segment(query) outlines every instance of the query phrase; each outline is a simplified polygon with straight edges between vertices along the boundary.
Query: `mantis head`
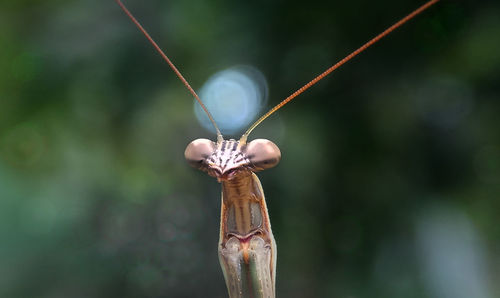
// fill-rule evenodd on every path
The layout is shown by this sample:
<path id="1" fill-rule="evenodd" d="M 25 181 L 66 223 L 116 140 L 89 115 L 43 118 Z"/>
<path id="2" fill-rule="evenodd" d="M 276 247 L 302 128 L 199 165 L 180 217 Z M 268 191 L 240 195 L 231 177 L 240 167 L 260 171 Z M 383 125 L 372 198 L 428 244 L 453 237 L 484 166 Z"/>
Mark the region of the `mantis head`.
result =
<path id="1" fill-rule="evenodd" d="M 243 172 L 255 172 L 274 167 L 278 164 L 281 158 L 281 153 L 278 147 L 271 141 L 264 139 L 256 139 L 247 143 L 241 140 L 238 141 L 233 139 L 214 142 L 207 139 L 196 139 L 189 144 L 185 151 L 185 157 L 189 164 L 194 167 L 206 172 L 219 180 L 230 180 Z"/>

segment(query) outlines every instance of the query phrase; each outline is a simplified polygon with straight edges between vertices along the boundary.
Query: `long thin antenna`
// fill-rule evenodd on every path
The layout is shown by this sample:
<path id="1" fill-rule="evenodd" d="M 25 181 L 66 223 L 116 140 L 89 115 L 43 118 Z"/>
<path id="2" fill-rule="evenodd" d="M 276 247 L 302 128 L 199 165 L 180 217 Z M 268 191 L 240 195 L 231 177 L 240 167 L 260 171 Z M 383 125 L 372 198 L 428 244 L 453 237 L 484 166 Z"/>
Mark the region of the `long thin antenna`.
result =
<path id="1" fill-rule="evenodd" d="M 312 86 L 335 70 L 341 66 L 390 33 L 432 5 L 440 0 L 431 0 L 418 8 L 370 40 L 353 52 L 332 66 L 286 98 L 261 117 L 253 124 L 249 128 L 241 137 L 240 142 L 246 142 L 248 136 L 259 124 L 276 111 L 296 97 Z"/>
<path id="2" fill-rule="evenodd" d="M 182 82 L 199 103 L 213 125 L 215 127 L 217 135 L 217 140 L 222 142 L 222 135 L 211 114 L 201 100 L 194 90 L 180 72 L 163 51 L 142 26 L 130 12 L 120 0 L 115 0 L 120 7 L 145 36 L 154 47 L 157 51 L 168 64 Z"/>

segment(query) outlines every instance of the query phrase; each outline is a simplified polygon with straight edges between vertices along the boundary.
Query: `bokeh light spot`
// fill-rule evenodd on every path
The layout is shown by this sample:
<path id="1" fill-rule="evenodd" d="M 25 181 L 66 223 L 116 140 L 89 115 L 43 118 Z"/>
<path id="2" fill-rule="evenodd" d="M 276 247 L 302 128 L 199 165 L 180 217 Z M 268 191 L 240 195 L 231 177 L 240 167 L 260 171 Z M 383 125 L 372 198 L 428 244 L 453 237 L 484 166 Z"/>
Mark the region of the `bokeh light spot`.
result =
<path id="1" fill-rule="evenodd" d="M 252 67 L 248 66 L 237 66 L 216 73 L 204 84 L 200 92 L 200 96 L 209 111 L 213 116 L 222 133 L 224 134 L 233 135 L 239 132 L 248 126 L 252 120 L 254 120 L 261 109 L 266 104 L 268 91 L 266 81 L 264 77 L 259 71 Z M 195 101 L 194 109 L 197 119 L 203 127 L 215 133 L 215 130 L 207 116 L 199 104 Z"/>

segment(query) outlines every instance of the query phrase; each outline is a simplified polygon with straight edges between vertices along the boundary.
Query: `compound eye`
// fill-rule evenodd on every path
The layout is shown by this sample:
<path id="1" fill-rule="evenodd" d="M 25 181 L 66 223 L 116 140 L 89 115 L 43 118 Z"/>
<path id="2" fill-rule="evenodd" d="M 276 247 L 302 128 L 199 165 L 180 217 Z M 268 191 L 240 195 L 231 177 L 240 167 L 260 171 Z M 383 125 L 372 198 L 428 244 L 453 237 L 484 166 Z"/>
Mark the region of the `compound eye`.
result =
<path id="1" fill-rule="evenodd" d="M 190 165 L 196 168 L 200 168 L 203 167 L 203 161 L 208 157 L 214 152 L 216 148 L 216 144 L 212 141 L 207 139 L 196 139 L 187 146 L 184 154 L 187 161 Z"/>
<path id="2" fill-rule="evenodd" d="M 256 139 L 248 143 L 246 147 L 246 154 L 248 158 L 251 162 L 255 170 L 262 170 L 270 168 L 276 166 L 279 162 L 281 157 L 281 153 L 278 147 L 272 142 L 268 140 L 264 139 Z"/>

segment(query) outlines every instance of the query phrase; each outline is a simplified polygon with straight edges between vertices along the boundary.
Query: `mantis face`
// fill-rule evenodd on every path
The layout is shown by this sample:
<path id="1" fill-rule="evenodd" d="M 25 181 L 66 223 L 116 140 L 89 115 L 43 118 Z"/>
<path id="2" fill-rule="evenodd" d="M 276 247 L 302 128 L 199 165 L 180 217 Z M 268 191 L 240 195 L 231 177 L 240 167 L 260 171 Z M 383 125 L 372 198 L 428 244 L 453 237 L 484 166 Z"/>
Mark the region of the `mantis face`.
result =
<path id="1" fill-rule="evenodd" d="M 255 172 L 274 167 L 279 163 L 281 157 L 281 153 L 278 147 L 271 141 L 264 139 L 256 139 L 248 143 L 237 141 L 233 139 L 216 142 L 206 139 L 196 139 L 189 144 L 185 151 L 185 157 L 189 164 L 194 167 L 206 172 L 219 180 L 231 180 L 240 173 L 245 172 Z"/>

